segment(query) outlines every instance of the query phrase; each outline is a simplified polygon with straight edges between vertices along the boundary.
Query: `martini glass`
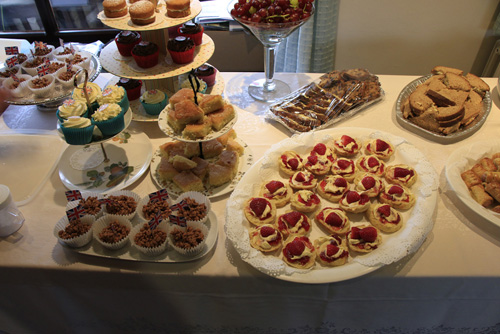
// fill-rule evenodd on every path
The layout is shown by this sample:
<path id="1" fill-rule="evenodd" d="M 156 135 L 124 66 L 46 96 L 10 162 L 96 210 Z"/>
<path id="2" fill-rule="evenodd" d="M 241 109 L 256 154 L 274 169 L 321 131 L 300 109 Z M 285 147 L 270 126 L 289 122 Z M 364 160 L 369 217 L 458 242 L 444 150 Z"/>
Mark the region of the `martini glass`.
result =
<path id="1" fill-rule="evenodd" d="M 257 100 L 267 102 L 274 102 L 285 96 L 291 92 L 289 85 L 281 80 L 274 79 L 276 52 L 280 43 L 294 31 L 305 23 L 314 13 L 314 6 L 310 16 L 300 20 L 291 22 L 277 23 L 253 22 L 249 20 L 244 20 L 232 15 L 231 11 L 234 7 L 234 2 L 230 2 L 228 6 L 228 11 L 232 18 L 253 34 L 264 46 L 264 65 L 265 79 L 256 80 L 249 85 L 248 90 L 250 96 Z"/>

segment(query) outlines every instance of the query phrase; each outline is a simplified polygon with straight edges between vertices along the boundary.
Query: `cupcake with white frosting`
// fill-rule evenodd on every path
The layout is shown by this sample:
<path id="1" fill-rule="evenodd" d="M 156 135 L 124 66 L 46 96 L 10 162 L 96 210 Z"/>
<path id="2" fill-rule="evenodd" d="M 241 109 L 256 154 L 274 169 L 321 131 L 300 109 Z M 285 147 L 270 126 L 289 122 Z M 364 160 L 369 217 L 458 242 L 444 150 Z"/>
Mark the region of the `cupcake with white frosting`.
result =
<path id="1" fill-rule="evenodd" d="M 110 103 L 108 104 L 104 104 L 99 107 L 92 116 L 92 123 L 97 126 L 104 136 L 111 136 L 116 134 L 123 130 L 125 126 L 124 119 L 124 115 L 125 113 L 119 105 L 115 103 Z"/>
<path id="2" fill-rule="evenodd" d="M 64 101 L 62 105 L 58 107 L 56 114 L 59 120 L 63 122 L 67 119 L 72 116 L 76 116 L 87 117 L 88 113 L 87 104 L 82 101 L 76 100 L 69 98 Z"/>
<path id="3" fill-rule="evenodd" d="M 156 89 L 146 91 L 140 98 L 141 103 L 145 110 L 147 114 L 154 115 L 158 115 L 166 106 L 168 101 L 168 97 L 163 91 Z"/>
<path id="4" fill-rule="evenodd" d="M 88 118 L 76 116 L 69 116 L 61 125 L 61 129 L 64 135 L 65 139 L 68 144 L 75 145 L 82 145 L 87 144 L 91 142 L 94 128 L 94 126 Z"/>
<path id="5" fill-rule="evenodd" d="M 97 100 L 100 106 L 104 104 L 115 103 L 121 106 L 125 113 L 129 108 L 129 101 L 125 90 L 123 87 L 115 85 L 108 85 L 102 92 L 101 96 L 99 96 Z"/>

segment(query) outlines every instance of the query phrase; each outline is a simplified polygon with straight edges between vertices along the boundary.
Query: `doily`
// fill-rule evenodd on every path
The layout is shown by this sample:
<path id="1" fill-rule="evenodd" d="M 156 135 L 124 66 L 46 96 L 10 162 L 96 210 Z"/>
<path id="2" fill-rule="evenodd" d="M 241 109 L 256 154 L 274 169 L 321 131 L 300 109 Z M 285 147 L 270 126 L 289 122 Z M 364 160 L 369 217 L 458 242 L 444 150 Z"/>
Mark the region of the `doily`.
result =
<path id="1" fill-rule="evenodd" d="M 381 131 L 359 128 L 336 128 L 297 135 L 273 145 L 260 160 L 255 163 L 246 174 L 234 190 L 226 205 L 226 221 L 225 228 L 227 236 L 243 259 L 260 271 L 269 275 L 293 281 L 297 275 L 306 275 L 311 278 L 311 282 L 316 282 L 317 276 L 321 276 L 320 282 L 337 282 L 336 271 L 342 271 L 350 278 L 361 275 L 366 272 L 397 261 L 408 255 L 417 251 L 433 227 L 432 217 L 437 201 L 437 193 L 439 182 L 437 173 L 422 152 L 402 138 Z M 383 241 L 379 248 L 371 253 L 360 255 L 350 256 L 348 263 L 341 267 L 327 268 L 317 264 L 311 270 L 303 270 L 290 267 L 283 262 L 280 257 L 265 255 L 250 246 L 248 232 L 250 227 L 243 214 L 244 203 L 251 196 L 257 195 L 261 185 L 267 180 L 274 179 L 286 181 L 279 173 L 278 160 L 282 152 L 292 150 L 304 157 L 308 154 L 314 145 L 320 142 L 329 143 L 334 139 L 344 134 L 348 134 L 364 143 L 370 139 L 379 138 L 389 141 L 394 145 L 396 152 L 385 165 L 399 164 L 406 164 L 414 168 L 418 174 L 417 182 L 410 188 L 416 198 L 415 206 L 410 210 L 401 212 L 405 223 L 401 230 L 392 234 L 383 234 Z M 324 234 L 313 220 L 315 215 L 309 215 L 312 225 L 311 240 L 315 240 L 319 236 Z M 367 222 L 362 214 L 356 214 L 350 217 L 352 224 Z M 329 206 L 339 206 L 322 198 L 322 207 Z M 331 278 L 324 278 L 329 276 L 326 271 L 331 272 Z M 288 206 L 280 210 L 286 210 Z"/>
<path id="2" fill-rule="evenodd" d="M 73 154 L 70 158 L 70 163 L 71 167 L 77 170 L 81 170 L 81 171 L 93 168 L 99 166 L 104 160 L 104 155 L 100 146 L 98 145 L 91 145 L 83 148 L 73 153 Z"/>

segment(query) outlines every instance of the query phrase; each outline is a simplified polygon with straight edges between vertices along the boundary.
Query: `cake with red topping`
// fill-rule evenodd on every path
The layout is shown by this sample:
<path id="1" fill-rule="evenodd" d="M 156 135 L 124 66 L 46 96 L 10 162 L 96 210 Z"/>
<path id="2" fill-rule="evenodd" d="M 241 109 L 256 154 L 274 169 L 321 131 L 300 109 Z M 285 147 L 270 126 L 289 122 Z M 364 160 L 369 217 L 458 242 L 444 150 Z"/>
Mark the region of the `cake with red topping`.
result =
<path id="1" fill-rule="evenodd" d="M 343 209 L 348 212 L 355 213 L 364 212 L 369 208 L 370 204 L 370 198 L 366 194 L 353 190 L 348 190 L 342 197 L 339 202 L 339 206 Z"/>
<path id="2" fill-rule="evenodd" d="M 337 158 L 333 163 L 331 168 L 332 174 L 337 175 L 343 176 L 346 180 L 350 182 L 354 180 L 356 172 L 356 168 L 355 163 L 352 159 L 346 158 Z"/>
<path id="3" fill-rule="evenodd" d="M 378 229 L 368 224 L 363 224 L 361 225 L 352 227 L 350 232 L 347 235 L 347 242 L 349 249 L 357 252 L 364 253 L 368 253 L 378 248 L 381 243 L 382 239 L 380 233 Z"/>
<path id="4" fill-rule="evenodd" d="M 355 189 L 361 193 L 365 194 L 370 198 L 378 196 L 382 190 L 384 186 L 382 180 L 378 177 L 373 174 L 369 173 L 365 173 L 357 176 L 354 181 Z"/>
<path id="5" fill-rule="evenodd" d="M 300 190 L 292 195 L 291 201 L 291 205 L 292 209 L 302 212 L 313 212 L 319 207 L 321 203 L 320 199 L 313 191 L 309 190 Z"/>
<path id="6" fill-rule="evenodd" d="M 365 147 L 366 153 L 370 155 L 373 155 L 379 158 L 384 160 L 388 160 L 394 153 L 395 151 L 393 146 L 390 142 L 380 139 L 373 139 L 371 140 L 366 142 Z"/>
<path id="7" fill-rule="evenodd" d="M 345 211 L 341 208 L 325 207 L 315 216 L 315 220 L 320 224 L 326 228 L 330 233 L 337 235 L 345 235 L 350 229 L 350 221 Z"/>
<path id="8" fill-rule="evenodd" d="M 332 164 L 335 158 L 333 151 L 324 144 L 320 143 L 315 145 L 313 149 L 308 156 L 305 164 L 305 168 L 312 173 L 316 175 L 326 175 L 330 170 Z"/>
<path id="9" fill-rule="evenodd" d="M 292 267 L 302 269 L 307 269 L 312 267 L 315 263 L 316 254 L 314 246 L 307 236 L 291 236 L 286 242 L 283 248 L 282 255 L 283 253 L 283 259 L 285 263 Z"/>
<path id="10" fill-rule="evenodd" d="M 379 201 L 382 203 L 389 204 L 397 209 L 406 210 L 412 207 L 415 203 L 415 198 L 409 189 L 403 186 L 394 184 L 389 184 L 384 187 L 384 190 L 380 193 L 379 197 Z"/>
<path id="11" fill-rule="evenodd" d="M 317 183 L 317 180 L 313 174 L 307 171 L 299 171 L 292 175 L 289 179 L 289 183 L 292 188 L 296 190 L 312 189 L 316 187 Z"/>
<path id="12" fill-rule="evenodd" d="M 247 200 L 244 210 L 245 216 L 250 223 L 257 226 L 261 226 L 267 224 L 273 224 L 276 218 L 276 208 L 275 204 L 271 201 L 263 197 L 253 197 Z"/>
<path id="13" fill-rule="evenodd" d="M 334 140 L 333 145 L 336 154 L 341 156 L 348 157 L 352 157 L 354 156 L 360 151 L 361 147 L 360 143 L 354 138 L 348 135 L 342 135 L 342 136 Z"/>
<path id="14" fill-rule="evenodd" d="M 329 201 L 334 202 L 338 202 L 343 195 L 349 190 L 349 184 L 345 178 L 339 175 L 328 175 L 322 180 L 318 182 L 316 189 L 318 194 Z"/>
<path id="15" fill-rule="evenodd" d="M 314 241 L 314 245 L 316 249 L 317 259 L 321 264 L 328 267 L 332 267 L 344 265 L 347 262 L 349 254 L 348 248 L 345 239 L 338 236 L 332 235 L 318 238 Z"/>
<path id="16" fill-rule="evenodd" d="M 375 156 L 371 156 L 369 155 L 367 156 L 363 156 L 359 157 L 356 161 L 356 166 L 359 172 L 362 172 L 371 173 L 377 176 L 383 176 L 385 172 L 385 164 L 380 159 Z"/>
<path id="17" fill-rule="evenodd" d="M 286 184 L 281 181 L 277 180 L 271 180 L 262 185 L 260 192 L 260 196 L 264 197 L 273 201 L 278 209 L 284 206 L 289 203 L 293 192 L 289 184 Z"/>
<path id="18" fill-rule="evenodd" d="M 250 243 L 252 247 L 260 251 L 265 253 L 274 251 L 280 248 L 282 244 L 282 236 L 279 230 L 273 225 L 269 224 L 266 224 L 252 229 L 249 233 Z"/>
<path id="19" fill-rule="evenodd" d="M 294 234 L 299 235 L 306 235 L 310 232 L 311 228 L 310 224 L 309 219 L 305 214 L 298 211 L 291 210 L 279 216 L 277 222 L 278 228 L 281 233 L 285 239 L 290 235 Z"/>
<path id="20" fill-rule="evenodd" d="M 303 170 L 304 166 L 303 159 L 296 152 L 290 151 L 284 151 L 281 155 L 278 161 L 280 171 L 289 176 L 291 176 L 297 172 Z"/>
<path id="21" fill-rule="evenodd" d="M 416 182 L 417 178 L 417 172 L 411 167 L 407 165 L 403 164 L 399 164 L 395 165 L 387 166 L 385 177 L 388 182 L 398 184 L 403 186 L 410 187 Z"/>
<path id="22" fill-rule="evenodd" d="M 366 213 L 366 215 L 372 225 L 379 229 L 380 231 L 388 233 L 392 233 L 397 231 L 401 229 L 403 222 L 402 218 L 398 211 L 396 210 L 388 204 L 376 204 L 369 209 Z"/>

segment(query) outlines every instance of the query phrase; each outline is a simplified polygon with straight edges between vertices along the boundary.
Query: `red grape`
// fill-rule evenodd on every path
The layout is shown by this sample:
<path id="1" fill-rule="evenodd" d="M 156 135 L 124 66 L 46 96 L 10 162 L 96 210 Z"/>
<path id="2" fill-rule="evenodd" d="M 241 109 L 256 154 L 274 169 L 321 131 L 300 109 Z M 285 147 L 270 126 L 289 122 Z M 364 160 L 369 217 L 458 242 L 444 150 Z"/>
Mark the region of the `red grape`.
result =
<path id="1" fill-rule="evenodd" d="M 232 16 L 258 23 L 261 22 L 277 23 L 288 22 L 295 22 L 310 17 L 313 7 L 314 0 L 237 0 L 231 12 Z"/>

